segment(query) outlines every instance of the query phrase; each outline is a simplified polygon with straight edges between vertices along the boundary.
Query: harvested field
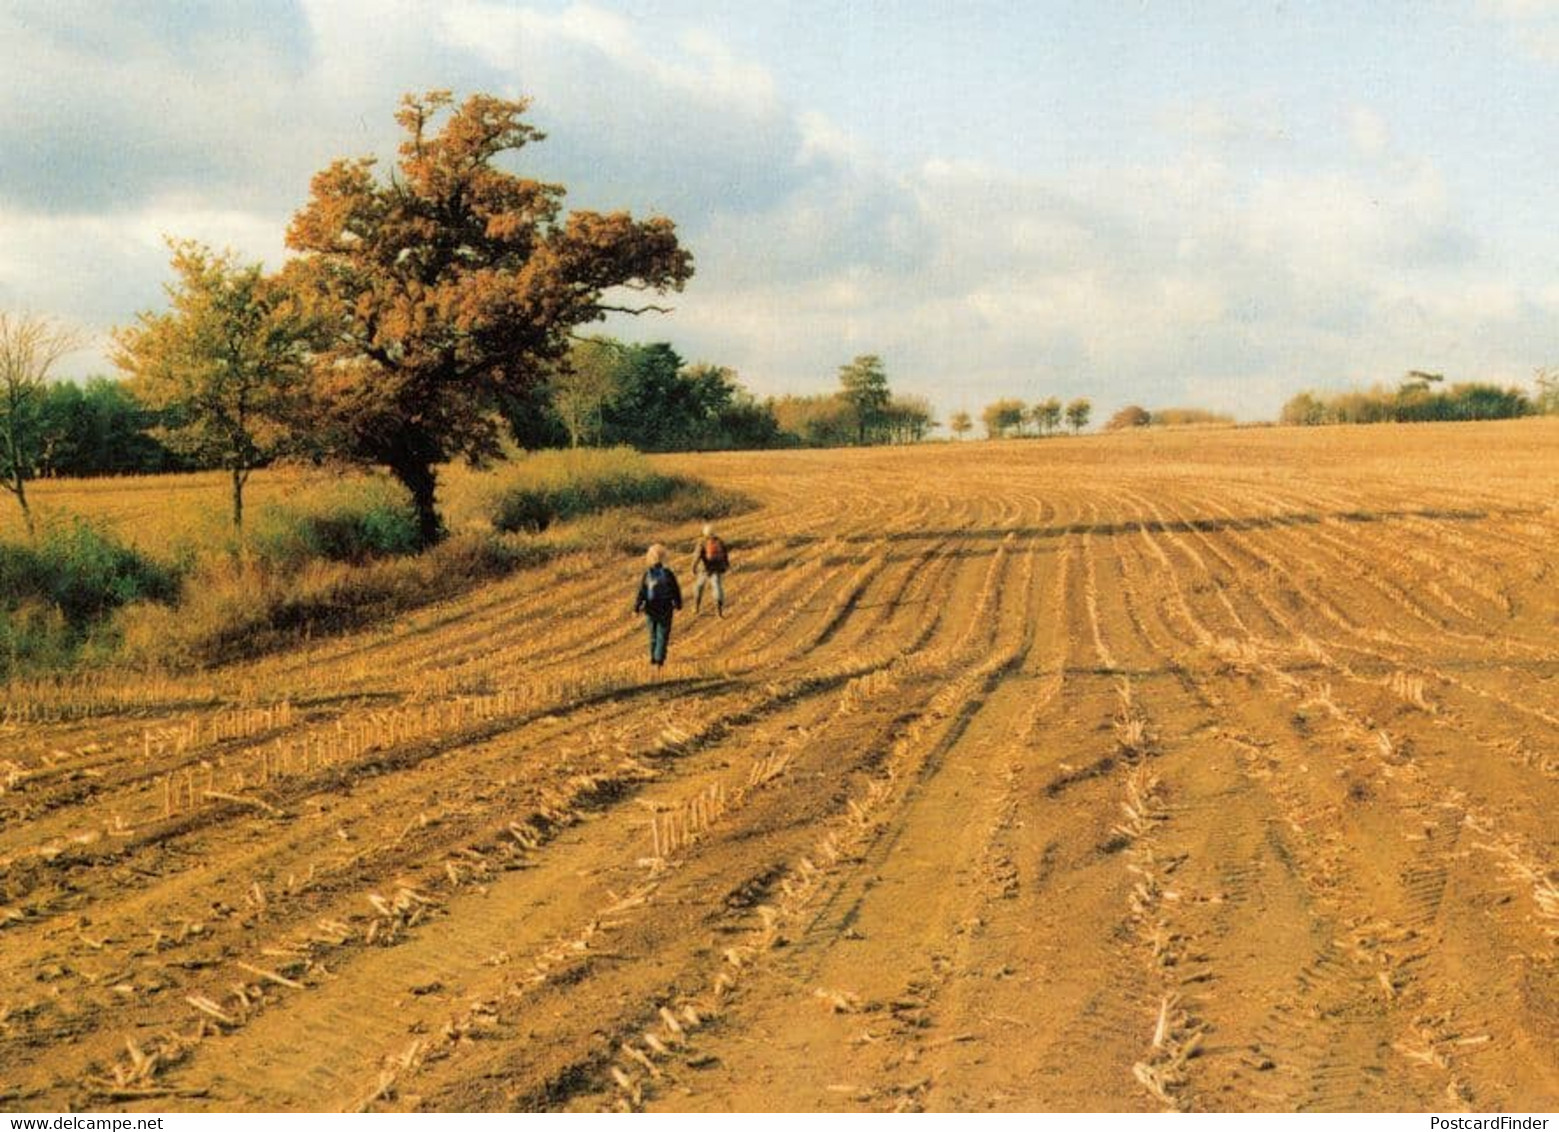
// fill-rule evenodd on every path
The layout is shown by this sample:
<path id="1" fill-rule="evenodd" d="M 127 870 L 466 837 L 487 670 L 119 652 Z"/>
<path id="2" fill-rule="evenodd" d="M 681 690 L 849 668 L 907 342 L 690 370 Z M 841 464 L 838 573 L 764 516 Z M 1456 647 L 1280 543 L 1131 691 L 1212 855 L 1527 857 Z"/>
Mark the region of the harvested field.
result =
<path id="1" fill-rule="evenodd" d="M 727 525 L 736 563 L 728 618 L 680 616 L 665 679 L 646 679 L 642 623 L 628 614 L 637 562 L 572 557 L 368 632 L 188 679 L 105 677 L 8 689 L 0 753 L 0 1105 L 13 1109 L 707 1109 L 1546 1110 L 1559 1102 L 1559 427 L 1533 421 L 1486 425 L 1190 432 L 870 451 L 679 457 L 675 466 L 765 504 Z"/>

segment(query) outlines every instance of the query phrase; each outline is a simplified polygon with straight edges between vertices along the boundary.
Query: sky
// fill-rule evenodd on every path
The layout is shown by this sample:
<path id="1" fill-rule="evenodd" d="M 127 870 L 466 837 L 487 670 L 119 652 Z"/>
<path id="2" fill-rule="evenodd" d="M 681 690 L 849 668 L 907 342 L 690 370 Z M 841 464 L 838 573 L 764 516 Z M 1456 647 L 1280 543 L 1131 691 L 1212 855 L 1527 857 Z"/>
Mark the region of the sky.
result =
<path id="1" fill-rule="evenodd" d="M 392 117 L 403 93 L 439 89 L 531 99 L 528 119 L 548 136 L 506 159 L 513 171 L 567 185 L 570 206 L 670 216 L 697 271 L 672 313 L 613 321 L 603 329 L 627 341 L 669 341 L 685 359 L 729 365 L 758 396 L 835 389 L 839 367 L 861 353 L 879 354 L 896 391 L 928 396 L 941 417 L 1002 398 L 1090 397 L 1098 420 L 1122 405 L 1191 406 L 1269 420 L 1295 391 L 1394 383 L 1412 368 L 1509 385 L 1559 361 L 1559 0 L 1174 2 L 1151 0 L 805 0 L 748 5 L 687 0 L 262 0 L 2 0 L 0 13 L 0 277 L 0 308 L 45 315 L 82 329 L 94 344 L 66 361 L 68 376 L 110 372 L 109 332 L 166 303 L 170 237 L 193 238 L 279 268 L 287 222 L 307 198 L 310 176 L 337 158 L 376 155 L 388 170 L 400 135 Z"/>

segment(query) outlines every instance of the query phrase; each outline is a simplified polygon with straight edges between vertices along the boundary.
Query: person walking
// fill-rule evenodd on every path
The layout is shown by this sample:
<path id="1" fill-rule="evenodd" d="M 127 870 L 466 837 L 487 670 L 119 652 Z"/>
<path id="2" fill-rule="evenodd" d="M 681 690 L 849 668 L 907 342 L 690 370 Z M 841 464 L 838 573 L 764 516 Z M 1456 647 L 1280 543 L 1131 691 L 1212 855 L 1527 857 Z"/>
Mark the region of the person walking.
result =
<path id="1" fill-rule="evenodd" d="M 718 615 L 723 618 L 725 599 L 723 577 L 730 565 L 729 552 L 723 540 L 715 532 L 711 523 L 705 523 L 702 528 L 702 534 L 696 550 L 693 566 L 695 578 L 695 613 L 700 611 L 704 588 L 708 585 L 715 601 Z"/>
<path id="2" fill-rule="evenodd" d="M 651 666 L 658 672 L 664 664 L 671 634 L 674 612 L 682 608 L 682 597 L 678 581 L 673 571 L 665 564 L 666 550 L 661 544 L 655 544 L 648 548 L 645 558 L 646 571 L 641 579 L 634 607 L 634 613 L 645 613 L 648 630 Z"/>

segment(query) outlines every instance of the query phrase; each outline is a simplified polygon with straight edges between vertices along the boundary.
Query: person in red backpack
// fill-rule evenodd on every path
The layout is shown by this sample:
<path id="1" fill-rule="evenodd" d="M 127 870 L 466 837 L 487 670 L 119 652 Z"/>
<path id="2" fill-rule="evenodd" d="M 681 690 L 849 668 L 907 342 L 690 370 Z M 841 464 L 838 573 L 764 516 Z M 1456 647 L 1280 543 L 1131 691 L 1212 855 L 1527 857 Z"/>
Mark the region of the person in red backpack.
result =
<path id="1" fill-rule="evenodd" d="M 648 548 L 645 561 L 646 570 L 641 579 L 634 607 L 634 613 L 645 613 L 648 630 L 651 666 L 658 672 L 664 664 L 671 634 L 674 611 L 682 609 L 682 597 L 678 581 L 673 571 L 665 565 L 666 551 L 659 543 Z"/>
<path id="2" fill-rule="evenodd" d="M 705 522 L 697 548 L 693 565 L 695 580 L 695 612 L 699 612 L 706 583 L 712 591 L 718 615 L 723 618 L 725 599 L 723 577 L 729 568 L 729 553 L 724 541 L 715 533 L 711 524 Z"/>

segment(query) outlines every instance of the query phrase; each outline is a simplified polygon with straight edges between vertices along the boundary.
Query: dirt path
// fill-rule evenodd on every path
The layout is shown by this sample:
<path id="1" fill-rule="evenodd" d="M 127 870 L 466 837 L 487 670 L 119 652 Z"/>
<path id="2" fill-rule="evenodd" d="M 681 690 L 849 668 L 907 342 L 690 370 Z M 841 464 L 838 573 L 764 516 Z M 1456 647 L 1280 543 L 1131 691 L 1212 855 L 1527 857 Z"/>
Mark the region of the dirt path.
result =
<path id="1" fill-rule="evenodd" d="M 1551 1109 L 1559 1105 L 1559 746 L 1559 438 L 1545 421 L 1483 428 L 1176 434 L 894 451 L 701 457 L 700 472 L 770 504 L 728 525 L 737 553 L 730 616 L 679 619 L 666 679 L 646 679 L 640 624 L 626 613 L 634 563 L 567 560 L 372 631 L 186 681 L 110 678 L 8 690 L 0 764 L 0 1107 L 19 1109 L 1094 1109 L 1161 1110 Z"/>

